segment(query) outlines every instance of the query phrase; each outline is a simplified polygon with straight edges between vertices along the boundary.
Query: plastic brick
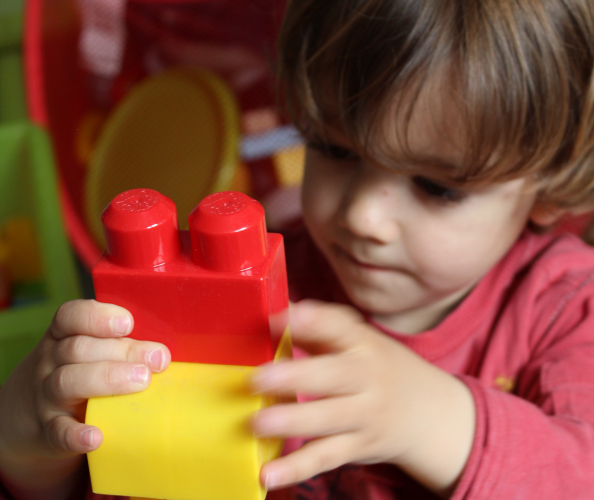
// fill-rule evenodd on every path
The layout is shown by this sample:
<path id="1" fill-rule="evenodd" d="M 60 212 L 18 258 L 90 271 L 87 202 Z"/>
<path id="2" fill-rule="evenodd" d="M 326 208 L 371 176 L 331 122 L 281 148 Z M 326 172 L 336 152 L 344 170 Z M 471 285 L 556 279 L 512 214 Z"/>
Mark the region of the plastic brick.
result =
<path id="1" fill-rule="evenodd" d="M 103 494 L 183 500 L 262 500 L 266 494 L 259 481 L 259 472 L 263 463 L 280 455 L 283 442 L 275 439 L 259 440 L 250 430 L 248 421 L 252 414 L 276 400 L 250 393 L 248 382 L 257 364 L 292 356 L 287 323 L 288 295 L 283 243 L 281 235 L 267 234 L 262 206 L 242 193 L 224 192 L 206 197 L 190 214 L 190 231 L 178 231 L 176 208 L 170 199 L 153 190 L 137 189 L 117 195 L 102 215 L 108 248 L 93 271 L 97 299 L 127 307 L 136 319 L 132 338 L 163 342 L 171 350 L 173 362 L 164 373 L 154 374 L 149 389 L 138 394 L 90 399 L 87 408 L 86 422 L 102 429 L 104 440 L 100 448 L 88 455 L 93 491 Z"/>
<path id="2" fill-rule="evenodd" d="M 263 208 L 256 201 L 241 193 L 217 193 L 204 199 L 190 215 L 190 231 L 178 231 L 175 206 L 170 199 L 153 190 L 137 189 L 118 195 L 103 213 L 108 249 L 92 271 L 97 300 L 123 306 L 132 313 L 136 324 L 130 338 L 161 342 L 168 346 L 175 361 L 255 366 L 272 360 L 287 323 L 288 297 L 283 243 L 281 235 L 266 233 Z M 213 200 L 217 203 L 219 213 L 213 213 Z"/>

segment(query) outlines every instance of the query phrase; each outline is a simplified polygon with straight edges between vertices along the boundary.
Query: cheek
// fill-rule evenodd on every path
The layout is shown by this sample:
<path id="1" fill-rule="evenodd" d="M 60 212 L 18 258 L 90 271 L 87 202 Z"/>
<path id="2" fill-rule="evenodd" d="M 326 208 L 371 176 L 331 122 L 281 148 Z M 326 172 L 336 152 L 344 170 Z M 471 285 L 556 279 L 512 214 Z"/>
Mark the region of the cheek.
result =
<path id="1" fill-rule="evenodd" d="M 339 208 L 341 196 L 343 191 L 340 182 L 340 177 L 330 168 L 321 161 L 316 161 L 317 155 L 307 154 L 306 159 L 301 198 L 304 219 L 310 230 L 315 229 L 309 226 L 328 223 Z"/>
<path id="2" fill-rule="evenodd" d="M 473 281 L 488 268 L 487 260 L 482 244 L 478 246 L 470 231 L 448 231 L 447 227 L 441 226 L 428 231 L 417 240 L 415 247 L 412 251 L 412 257 L 424 281 L 436 288 L 446 290 L 455 289 L 466 285 Z"/>
<path id="3" fill-rule="evenodd" d="M 530 205 L 528 203 L 509 206 L 494 206 L 488 205 L 471 207 L 459 216 L 432 221 L 425 226 L 427 230 L 418 238 L 416 255 L 429 280 L 433 279 L 445 286 L 457 286 L 469 284 L 482 276 L 501 259 L 513 244 L 525 226 Z"/>

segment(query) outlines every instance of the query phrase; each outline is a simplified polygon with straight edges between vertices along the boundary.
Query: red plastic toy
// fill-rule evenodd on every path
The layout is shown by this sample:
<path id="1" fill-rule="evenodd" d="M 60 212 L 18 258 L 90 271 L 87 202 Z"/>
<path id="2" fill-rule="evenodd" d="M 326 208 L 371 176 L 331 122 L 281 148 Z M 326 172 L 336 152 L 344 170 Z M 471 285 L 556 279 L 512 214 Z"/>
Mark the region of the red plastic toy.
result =
<path id="1" fill-rule="evenodd" d="M 263 208 L 259 203 L 243 193 L 233 192 L 216 193 L 203 199 L 189 216 L 190 231 L 178 231 L 176 207 L 172 200 L 153 190 L 135 189 L 116 196 L 102 214 L 108 248 L 92 271 L 97 300 L 123 306 L 134 315 L 135 326 L 130 338 L 162 342 L 170 349 L 173 361 L 254 366 L 273 360 L 281 337 L 287 325 L 288 295 L 283 239 L 279 234 L 267 234 Z"/>

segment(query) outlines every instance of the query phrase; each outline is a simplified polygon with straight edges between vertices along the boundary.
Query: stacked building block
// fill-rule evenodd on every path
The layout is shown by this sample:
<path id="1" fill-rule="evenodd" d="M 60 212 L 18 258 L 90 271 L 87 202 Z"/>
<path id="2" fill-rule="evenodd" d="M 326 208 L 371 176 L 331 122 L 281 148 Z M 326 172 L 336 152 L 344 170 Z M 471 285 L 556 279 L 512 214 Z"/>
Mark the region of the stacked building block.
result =
<path id="1" fill-rule="evenodd" d="M 292 355 L 287 327 L 288 297 L 283 241 L 280 235 L 267 233 L 262 205 L 244 194 L 233 192 L 217 193 L 204 198 L 189 216 L 189 231 L 178 231 L 176 207 L 170 199 L 153 190 L 137 189 L 118 195 L 105 210 L 102 218 L 107 238 L 107 250 L 92 272 L 97 300 L 123 306 L 132 313 L 136 324 L 130 338 L 162 342 L 171 350 L 172 365 L 161 374 L 154 374 L 150 387 L 142 393 L 123 396 L 96 398 L 89 401 L 86 422 L 100 427 L 104 435 L 104 443 L 88 456 L 93 489 L 97 493 L 175 500 L 261 500 L 266 495 L 258 480 L 260 465 L 280 454 L 282 443 L 277 440 L 257 440 L 249 429 L 249 418 L 259 409 L 274 402 L 263 396 L 251 394 L 248 386 L 249 378 L 258 365 Z"/>

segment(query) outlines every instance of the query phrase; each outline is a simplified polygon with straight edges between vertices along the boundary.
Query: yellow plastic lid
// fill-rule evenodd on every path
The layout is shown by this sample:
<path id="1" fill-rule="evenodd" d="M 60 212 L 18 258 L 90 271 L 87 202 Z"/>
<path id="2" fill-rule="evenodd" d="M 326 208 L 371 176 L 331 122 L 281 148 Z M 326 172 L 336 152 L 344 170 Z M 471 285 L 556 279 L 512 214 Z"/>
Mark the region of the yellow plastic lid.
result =
<path id="1" fill-rule="evenodd" d="M 192 68 L 176 68 L 157 75 L 143 82 L 130 93 L 109 118 L 99 138 L 90 165 L 85 191 L 87 223 L 96 241 L 104 246 L 105 242 L 100 217 L 103 210 L 116 194 L 134 188 L 152 188 L 171 198 L 177 204 L 180 227 L 187 228 L 187 216 L 199 201 L 210 193 L 229 189 L 238 163 L 240 124 L 238 107 L 232 91 L 222 79 L 209 71 Z"/>

